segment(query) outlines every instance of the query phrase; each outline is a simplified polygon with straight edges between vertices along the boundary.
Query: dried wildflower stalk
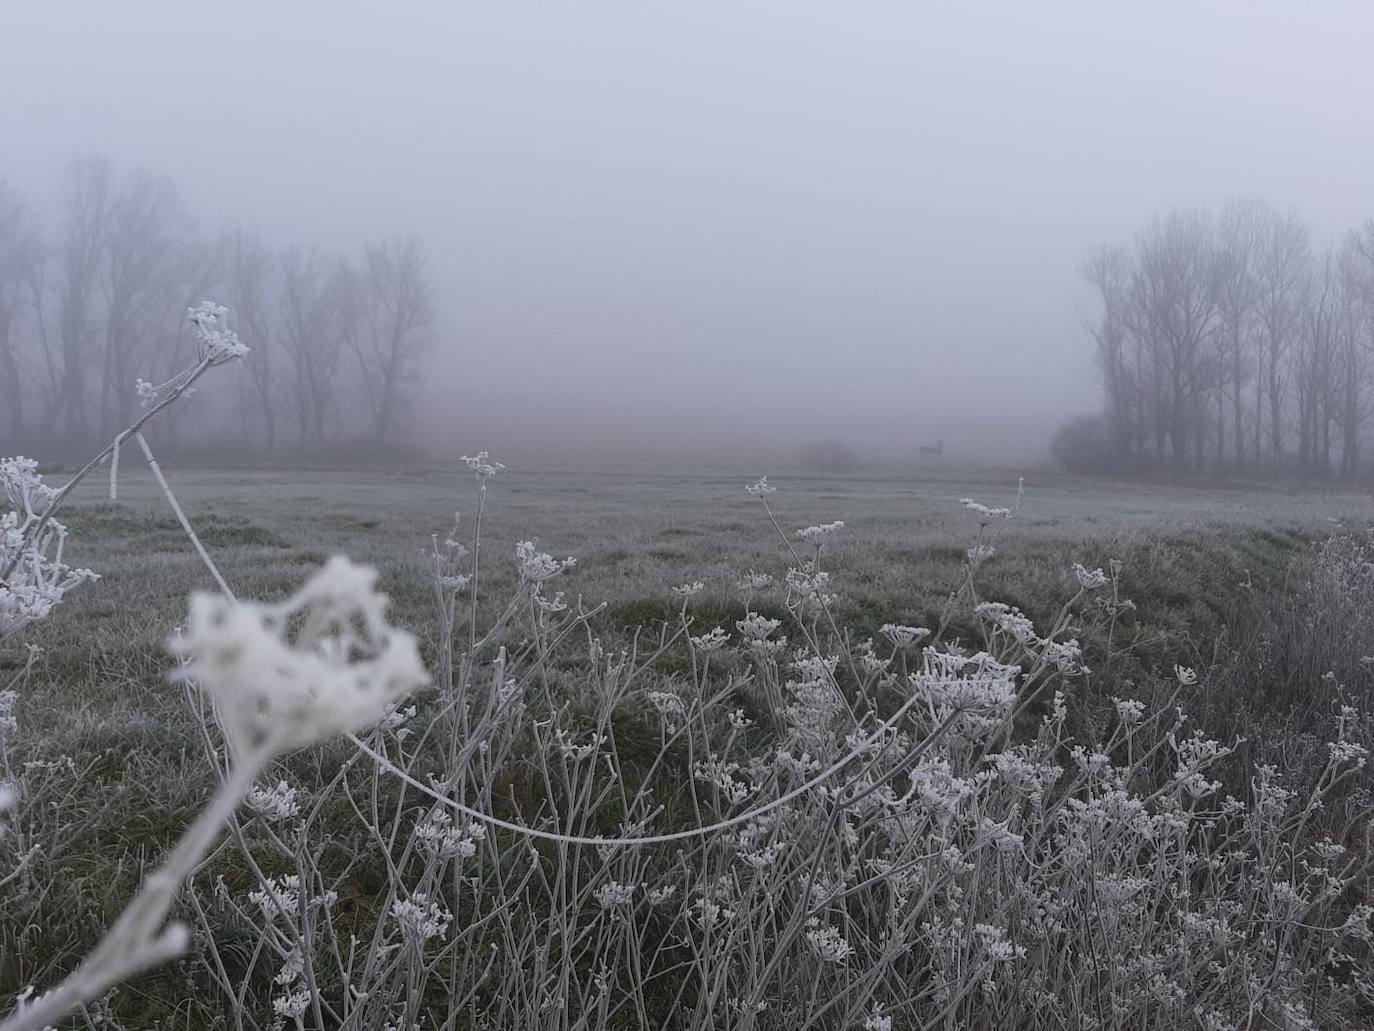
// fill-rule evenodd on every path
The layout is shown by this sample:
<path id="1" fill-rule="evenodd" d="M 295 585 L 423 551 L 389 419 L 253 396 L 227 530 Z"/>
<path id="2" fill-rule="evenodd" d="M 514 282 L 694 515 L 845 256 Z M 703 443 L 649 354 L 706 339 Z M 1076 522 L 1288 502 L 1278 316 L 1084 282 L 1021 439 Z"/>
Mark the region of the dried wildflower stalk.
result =
<path id="1" fill-rule="evenodd" d="M 111 488 L 112 496 L 120 446 L 128 438 L 137 437 L 142 444 L 141 429 L 160 412 L 186 394 L 207 370 L 247 356 L 249 350 L 225 324 L 226 308 L 208 301 L 187 310 L 187 319 L 196 327 L 199 361 L 156 388 L 141 379 L 136 387 L 146 410 L 89 461 L 59 490 L 43 484 L 35 461 L 21 457 L 0 461 L 0 482 L 15 510 L 0 519 L 0 638 L 46 616 L 69 589 L 96 577 L 88 570 L 72 570 L 60 561 L 66 530 L 54 517 L 75 489 L 107 458 L 111 460 Z"/>
<path id="2" fill-rule="evenodd" d="M 190 937 L 183 925 L 165 921 L 179 887 L 190 876 L 269 760 L 280 754 L 377 723 L 399 699 L 429 682 L 412 636 L 386 624 L 386 597 L 375 590 L 376 571 L 336 556 L 285 603 L 266 605 L 199 593 L 191 598 L 187 630 L 169 641 L 169 650 L 182 661 L 177 677 L 191 680 L 211 699 L 234 758 L 219 791 L 87 959 L 61 984 L 0 1024 L 0 1031 L 42 1028 L 84 1002 L 100 997 L 110 986 L 183 953 Z"/>
<path id="3" fill-rule="evenodd" d="M 185 394 L 207 369 L 243 357 L 248 350 L 223 324 L 226 308 L 207 302 L 187 312 L 197 329 L 200 362 L 157 388 L 140 380 L 138 391 L 148 409 L 58 491 L 43 484 L 35 462 L 21 457 L 0 462 L 0 481 L 14 509 L 0 524 L 0 637 L 46 616 L 69 589 L 96 576 L 88 570 L 73 570 L 61 561 L 66 529 L 52 518 L 64 501 L 107 455 L 114 461 L 125 438 L 136 437 L 184 528 L 225 594 L 192 596 L 187 630 L 168 644 L 182 663 L 179 675 L 193 680 L 211 697 L 234 759 L 218 792 L 81 966 L 53 990 L 19 1009 L 0 1026 L 0 1031 L 44 1027 L 82 1003 L 99 997 L 112 985 L 183 952 L 190 938 L 182 925 L 165 923 L 174 895 L 196 867 L 265 764 L 275 755 L 378 722 L 399 698 L 429 681 L 411 635 L 386 625 L 386 597 L 375 591 L 376 572 L 335 557 L 284 604 L 266 605 L 236 601 L 176 503 L 140 431 L 153 416 Z M 12 798 L 7 787 L 3 800 L 7 809 Z"/>

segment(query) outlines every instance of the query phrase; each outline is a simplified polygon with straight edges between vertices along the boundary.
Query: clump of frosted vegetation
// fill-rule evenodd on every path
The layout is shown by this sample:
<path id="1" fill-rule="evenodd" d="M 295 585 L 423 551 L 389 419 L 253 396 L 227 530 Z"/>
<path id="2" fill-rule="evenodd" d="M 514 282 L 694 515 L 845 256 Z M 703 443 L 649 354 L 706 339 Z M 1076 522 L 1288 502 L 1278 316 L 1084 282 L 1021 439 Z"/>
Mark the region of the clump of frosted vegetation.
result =
<path id="1" fill-rule="evenodd" d="M 575 564 L 525 540 L 493 553 L 482 541 L 481 516 L 501 467 L 484 452 L 464 460 L 478 484 L 472 532 L 435 535 L 423 553 L 435 614 L 432 680 L 410 633 L 389 624 L 373 572 L 336 557 L 281 604 L 235 600 L 229 590 L 192 598 L 186 628 L 170 640 L 221 789 L 94 951 L 63 983 L 25 995 L 2 1031 L 41 1026 L 137 972 L 189 950 L 204 997 L 184 1002 L 188 1012 L 225 1014 L 236 1028 L 677 1028 L 1140 1027 L 1156 1022 L 1206 1028 L 1361 1026 L 1374 1004 L 1368 867 L 1374 836 L 1361 777 L 1374 724 L 1349 705 L 1338 710 L 1321 756 L 1308 764 L 1243 763 L 1238 741 L 1212 739 L 1185 711 L 1206 677 L 1178 666 L 1168 688 L 1096 705 L 1080 639 L 1129 616 L 1119 565 L 1066 569 L 1063 606 L 1048 626 L 979 593 L 977 576 L 1017 509 L 963 501 L 973 518 L 965 581 L 933 628 L 899 612 L 864 639 L 841 627 L 843 522 L 784 530 L 765 479 L 750 487 L 787 558 L 776 572 L 742 571 L 728 584 L 686 583 L 672 590 L 677 614 L 662 625 L 609 639 L 591 609 L 557 589 Z M 0 803 L 13 828 L 0 848 L 22 877 L 26 780 L 5 766 Z M 697 610 L 716 591 L 743 596 L 736 619 L 699 624 Z M 237 857 L 237 877 L 213 876 L 199 864 L 228 822 L 220 860 Z M 309 782 L 280 755 L 310 747 L 323 777 Z M 509 562 L 509 596 L 487 599 L 482 574 Z M 0 696 L 0 748 L 19 728 L 13 694 Z M 37 510 L 20 498 L 16 528 Z M 166 922 L 174 903 L 188 926 Z"/>
<path id="2" fill-rule="evenodd" d="M 49 516 L 57 491 L 43 482 L 34 460 L 19 456 L 0 460 L 0 483 L 12 509 L 0 518 L 0 633 L 2 639 L 47 616 L 71 589 L 98 577 L 88 569 L 74 569 L 62 561 L 67 532 L 66 527 Z"/>

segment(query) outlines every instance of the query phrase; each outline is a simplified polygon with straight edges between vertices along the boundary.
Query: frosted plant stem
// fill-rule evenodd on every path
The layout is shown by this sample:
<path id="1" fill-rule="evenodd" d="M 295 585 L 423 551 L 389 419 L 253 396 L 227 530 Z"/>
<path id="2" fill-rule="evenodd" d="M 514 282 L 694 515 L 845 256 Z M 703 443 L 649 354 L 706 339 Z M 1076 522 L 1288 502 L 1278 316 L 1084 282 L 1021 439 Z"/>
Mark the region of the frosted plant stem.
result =
<path id="1" fill-rule="evenodd" d="M 167 382 L 177 384 L 140 416 L 127 428 L 119 433 L 114 440 L 86 463 L 56 494 L 35 525 L 27 531 L 31 540 L 37 540 L 57 512 L 75 489 L 124 439 L 139 432 L 145 424 L 160 412 L 181 397 L 212 364 L 212 358 L 208 355 L 195 365 Z M 0 571 L 0 581 L 12 574 L 22 552 L 17 552 L 6 568 Z"/>
<path id="2" fill-rule="evenodd" d="M 135 433 L 136 438 L 153 473 L 168 502 L 201 559 L 226 597 L 235 601 L 235 596 L 220 573 L 196 534 L 184 512 L 174 495 L 145 439 L 141 433 Z"/>
<path id="3" fill-rule="evenodd" d="M 86 960 L 58 986 L 0 1023 L 0 1031 L 35 1031 L 55 1022 L 77 1007 L 102 996 L 111 986 L 184 953 L 190 941 L 187 929 L 180 923 L 164 924 L 177 890 L 196 868 L 253 782 L 269 753 L 265 751 L 240 756 L 212 802 L 202 811 L 158 869 L 150 877 Z"/>
<path id="4" fill-rule="evenodd" d="M 481 526 L 486 490 L 486 480 L 479 480 L 478 502 L 474 528 L 471 594 L 469 656 L 475 655 L 477 636 L 477 614 L 479 591 Z"/>
<path id="5" fill-rule="evenodd" d="M 611 837 L 572 835 L 542 830 L 504 820 L 450 798 L 425 785 L 350 732 L 344 736 L 382 768 L 427 797 L 474 820 L 528 837 L 567 845 L 609 847 L 637 847 L 671 843 L 706 836 L 755 820 L 809 792 L 835 775 L 855 759 L 865 755 L 921 698 L 915 694 L 871 734 L 830 766 L 795 788 L 766 803 L 726 819 L 708 825 L 657 835 Z M 957 708 L 907 755 L 907 761 L 917 759 L 944 737 L 945 732 L 962 713 Z"/>
<path id="6" fill-rule="evenodd" d="M 759 495 L 768 519 L 788 550 L 799 569 L 805 565 L 790 539 L 781 526 L 766 497 Z M 831 685 L 845 707 L 853 723 L 858 726 L 858 717 L 832 672 L 829 677 Z M 846 638 L 841 632 L 827 602 L 818 594 L 817 599 L 836 638 L 847 643 Z M 851 674 L 857 684 L 862 684 L 863 680 L 855 665 L 851 651 L 846 646 L 844 655 Z M 818 643 L 798 618 L 798 624 L 806 635 L 810 646 L 819 658 L 822 654 Z M 819 572 L 819 546 L 814 567 Z"/>

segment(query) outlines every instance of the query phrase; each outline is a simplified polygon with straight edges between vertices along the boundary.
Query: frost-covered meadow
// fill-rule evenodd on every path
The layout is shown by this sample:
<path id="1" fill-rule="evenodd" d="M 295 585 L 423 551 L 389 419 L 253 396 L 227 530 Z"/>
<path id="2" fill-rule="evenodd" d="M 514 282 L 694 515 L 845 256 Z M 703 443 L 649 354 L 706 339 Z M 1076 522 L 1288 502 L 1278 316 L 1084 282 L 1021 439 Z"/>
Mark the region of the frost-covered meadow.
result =
<path id="1" fill-rule="evenodd" d="M 0 6 L 0 1031 L 1369 1031 L 1374 1010 L 1374 276 L 1372 6 L 1217 0 L 1191 4 L 481 3 L 42 3 Z"/>
<path id="2" fill-rule="evenodd" d="M 1371 1018 L 1369 705 L 1374 621 L 1365 610 L 1374 579 L 1364 495 L 1115 483 L 994 473 L 795 475 L 754 482 L 736 472 L 501 468 L 484 454 L 440 469 L 164 471 L 207 564 L 147 466 L 125 459 L 113 501 L 101 468 L 66 503 L 62 562 L 100 575 L 61 574 L 70 591 L 6 626 L 0 730 L 6 833 L 0 841 L 0 990 L 17 1011 L 2 1028 L 40 1026 L 75 1006 L 77 1026 L 285 1028 L 695 1028 L 1138 1027 L 1161 1020 L 1197 1027 L 1366 1027 Z M 9 465 L 11 550 L 53 498 L 31 466 Z"/>

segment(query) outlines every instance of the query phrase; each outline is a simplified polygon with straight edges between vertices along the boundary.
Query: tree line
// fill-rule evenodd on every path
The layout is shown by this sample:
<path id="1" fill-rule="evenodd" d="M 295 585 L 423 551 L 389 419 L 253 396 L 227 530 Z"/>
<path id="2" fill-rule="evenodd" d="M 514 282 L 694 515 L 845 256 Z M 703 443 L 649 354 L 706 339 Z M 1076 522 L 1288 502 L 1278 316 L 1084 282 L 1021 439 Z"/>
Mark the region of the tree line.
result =
<path id="1" fill-rule="evenodd" d="M 1308 225 L 1299 217 L 1254 200 L 1236 200 L 1216 214 L 1206 210 L 1176 211 L 1154 218 L 1131 245 L 1102 244 L 1088 254 L 1081 271 L 1099 303 L 1099 315 L 1088 324 L 1106 400 L 1101 414 L 1068 422 L 1054 439 L 1054 454 L 1066 466 L 1084 471 L 1123 472 L 1163 469 L 1178 473 L 1355 478 L 1371 472 L 1363 456 L 1370 439 L 1374 370 L 1374 219 L 1366 222 L 1334 245 L 1314 247 Z"/>
<path id="2" fill-rule="evenodd" d="M 75 454 L 111 437 L 132 420 L 137 406 L 136 381 L 162 382 L 196 360 L 195 336 L 185 317 L 188 307 L 208 298 L 228 306 L 230 325 L 253 353 L 236 373 L 210 385 L 190 418 L 188 408 L 168 412 L 159 432 L 179 445 L 267 454 L 396 449 L 406 440 L 406 415 L 436 329 L 432 286 L 423 249 L 415 239 L 396 238 L 370 243 L 357 255 L 328 254 L 315 247 L 274 247 L 249 228 L 202 233 L 169 178 L 142 171 L 121 172 L 104 156 L 74 158 L 66 167 L 51 211 L 47 212 L 0 179 L 0 436 L 7 452 L 40 444 L 44 454 Z"/>

